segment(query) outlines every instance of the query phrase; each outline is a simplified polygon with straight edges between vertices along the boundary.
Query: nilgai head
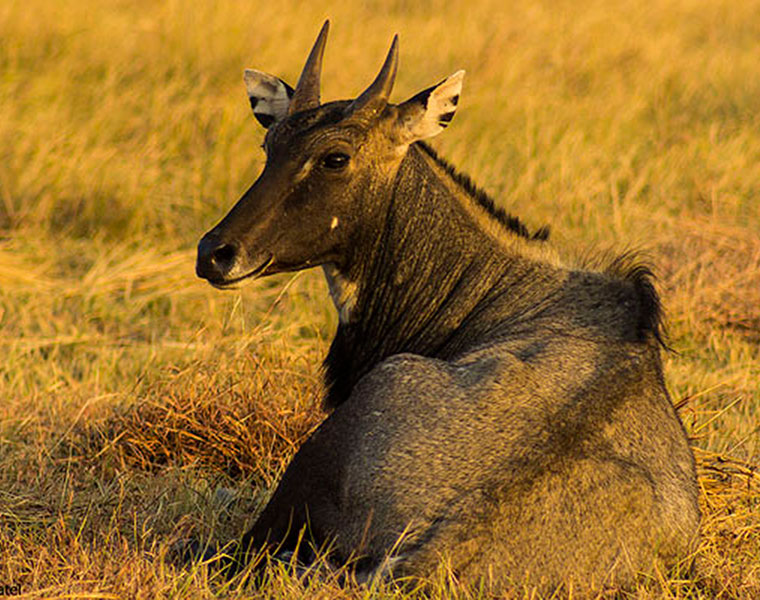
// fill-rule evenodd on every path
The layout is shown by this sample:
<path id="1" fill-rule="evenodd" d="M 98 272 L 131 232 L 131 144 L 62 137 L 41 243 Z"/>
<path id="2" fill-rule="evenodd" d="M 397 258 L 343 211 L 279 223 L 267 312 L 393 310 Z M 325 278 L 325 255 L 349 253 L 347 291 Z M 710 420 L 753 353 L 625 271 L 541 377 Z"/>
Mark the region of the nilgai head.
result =
<path id="1" fill-rule="evenodd" d="M 260 123 L 268 129 L 263 146 L 267 156 L 265 167 L 257 180 L 219 224 L 203 236 L 198 246 L 196 273 L 218 287 L 228 287 L 248 278 L 331 263 L 342 269 L 353 246 L 361 240 L 364 225 L 374 212 L 381 210 L 378 199 L 389 195 L 393 179 L 411 143 L 435 135 L 444 129 L 454 116 L 465 72 L 460 71 L 397 106 L 388 102 L 398 65 L 398 42 L 395 36 L 380 73 L 366 90 L 354 100 L 320 103 L 320 76 L 329 23 L 325 22 L 310 53 L 295 89 L 275 76 L 255 70 L 246 70 L 244 79 L 254 114 Z"/>

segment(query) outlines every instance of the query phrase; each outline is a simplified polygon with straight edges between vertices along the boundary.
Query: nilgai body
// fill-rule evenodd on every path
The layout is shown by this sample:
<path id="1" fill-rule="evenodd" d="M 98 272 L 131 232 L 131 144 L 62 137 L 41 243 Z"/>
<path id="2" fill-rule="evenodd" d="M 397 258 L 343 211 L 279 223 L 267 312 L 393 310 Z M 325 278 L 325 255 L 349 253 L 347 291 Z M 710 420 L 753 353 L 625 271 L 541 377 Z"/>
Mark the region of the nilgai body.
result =
<path id="1" fill-rule="evenodd" d="M 464 73 L 460 71 L 398 105 L 388 102 L 399 60 L 396 37 L 377 79 L 354 100 L 320 103 L 319 80 L 328 26 L 325 22 L 295 89 L 273 75 L 248 69 L 244 76 L 254 115 L 268 129 L 264 144 L 267 160 L 262 174 L 222 221 L 204 236 L 198 246 L 197 274 L 222 289 L 248 278 L 322 265 L 339 317 L 339 326 L 324 364 L 330 415 L 297 452 L 267 506 L 242 541 L 241 561 L 259 552 L 295 552 L 306 562 L 314 548 L 326 551 L 329 564 L 351 563 L 356 577 L 427 577 L 443 564 L 461 581 L 487 585 L 497 592 L 520 584 L 550 591 L 563 586 L 579 590 L 631 584 L 637 574 L 687 561 L 697 536 L 699 517 L 694 461 L 687 438 L 664 385 L 661 362 L 660 304 L 648 269 L 629 256 L 596 260 L 595 267 L 565 264 L 548 248 L 545 229 L 531 234 L 520 220 L 508 215 L 422 141 L 445 129 L 457 108 Z"/>

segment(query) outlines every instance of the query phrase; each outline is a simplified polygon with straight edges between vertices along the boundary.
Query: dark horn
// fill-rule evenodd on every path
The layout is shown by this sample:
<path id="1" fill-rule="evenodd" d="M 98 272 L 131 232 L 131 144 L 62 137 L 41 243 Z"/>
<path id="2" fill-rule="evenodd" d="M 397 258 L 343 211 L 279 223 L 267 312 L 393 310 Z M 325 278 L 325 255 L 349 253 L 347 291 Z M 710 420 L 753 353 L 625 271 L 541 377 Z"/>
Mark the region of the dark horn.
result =
<path id="1" fill-rule="evenodd" d="M 329 20 L 326 20 L 321 29 L 302 71 L 291 100 L 288 111 L 289 115 L 298 112 L 318 107 L 320 103 L 320 80 L 322 63 L 329 27 Z"/>
<path id="2" fill-rule="evenodd" d="M 384 108 L 387 103 L 394 84 L 398 63 L 398 34 L 396 34 L 393 39 L 390 49 L 383 65 L 378 75 L 369 87 L 358 97 L 353 102 L 350 106 L 349 111 L 353 113 L 364 109 L 377 110 Z"/>

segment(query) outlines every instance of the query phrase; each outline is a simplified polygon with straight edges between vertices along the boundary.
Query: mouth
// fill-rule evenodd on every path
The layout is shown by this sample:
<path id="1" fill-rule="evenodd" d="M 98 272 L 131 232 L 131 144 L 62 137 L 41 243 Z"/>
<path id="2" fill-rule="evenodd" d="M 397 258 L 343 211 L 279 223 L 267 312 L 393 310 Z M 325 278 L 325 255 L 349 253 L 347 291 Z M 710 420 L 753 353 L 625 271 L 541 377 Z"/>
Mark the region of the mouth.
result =
<path id="1" fill-rule="evenodd" d="M 267 268 L 273 264 L 275 258 L 274 255 L 270 255 L 267 259 L 254 269 L 241 276 L 231 279 L 206 279 L 215 288 L 224 290 L 236 288 L 241 282 L 264 275 Z"/>

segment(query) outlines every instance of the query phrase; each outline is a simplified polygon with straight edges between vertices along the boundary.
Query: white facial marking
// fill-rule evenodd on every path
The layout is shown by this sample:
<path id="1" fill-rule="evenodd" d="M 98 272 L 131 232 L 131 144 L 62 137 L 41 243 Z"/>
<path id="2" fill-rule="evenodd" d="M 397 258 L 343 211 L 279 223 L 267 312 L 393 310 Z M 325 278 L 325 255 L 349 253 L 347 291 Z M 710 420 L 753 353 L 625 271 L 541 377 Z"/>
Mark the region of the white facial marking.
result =
<path id="1" fill-rule="evenodd" d="M 330 230 L 333 230 L 338 227 L 339 223 L 339 220 L 337 216 L 333 216 L 331 222 L 330 226 Z"/>
<path id="2" fill-rule="evenodd" d="M 300 171 L 295 175 L 294 180 L 296 184 L 301 181 L 308 175 L 312 168 L 314 163 L 314 160 L 310 158 L 304 164 Z"/>

